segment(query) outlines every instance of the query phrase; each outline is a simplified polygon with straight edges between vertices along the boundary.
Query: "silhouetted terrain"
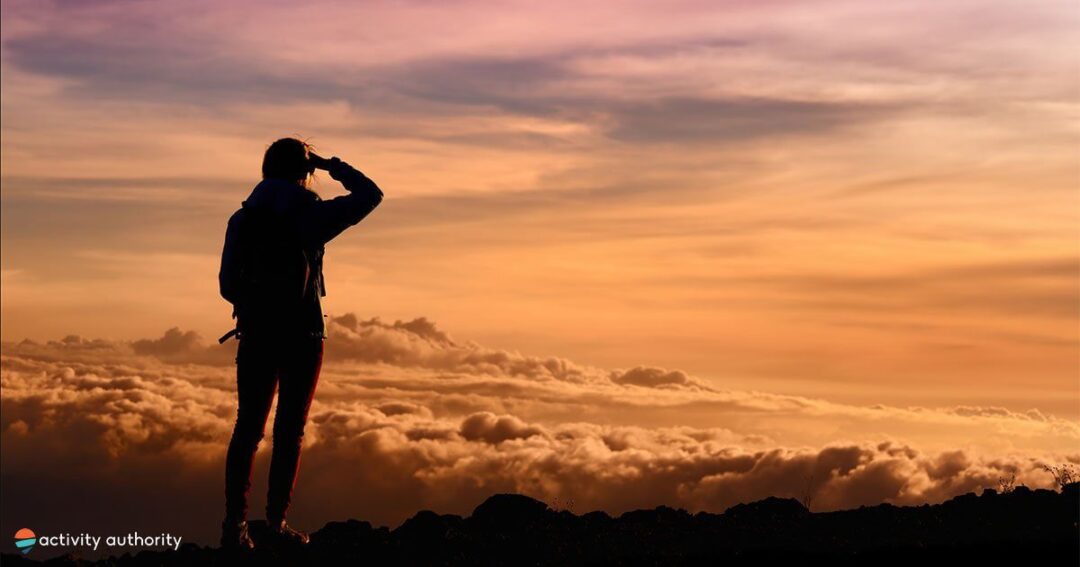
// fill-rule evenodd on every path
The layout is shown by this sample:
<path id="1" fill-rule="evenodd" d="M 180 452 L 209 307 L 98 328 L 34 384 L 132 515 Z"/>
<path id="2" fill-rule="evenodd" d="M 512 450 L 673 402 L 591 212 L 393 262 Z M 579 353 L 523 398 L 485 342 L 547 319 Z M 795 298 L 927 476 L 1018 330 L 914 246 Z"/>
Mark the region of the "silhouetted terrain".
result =
<path id="1" fill-rule="evenodd" d="M 493 495 L 465 518 L 422 511 L 393 530 L 360 521 L 333 522 L 313 533 L 309 547 L 266 549 L 239 555 L 186 543 L 178 552 L 145 552 L 91 562 L 65 557 L 39 563 L 16 555 L 3 555 L 3 566 L 36 565 L 152 566 L 259 565 L 564 565 L 593 564 L 640 565 L 702 564 L 715 565 L 825 564 L 834 565 L 944 564 L 959 565 L 1080 565 L 1080 484 L 1072 483 L 1062 493 L 1021 487 L 1005 495 L 987 489 L 980 497 L 971 492 L 936 506 L 898 507 L 887 504 L 840 512 L 811 513 L 796 500 L 772 498 L 733 507 L 721 514 L 687 512 L 666 507 L 629 512 L 615 518 L 599 511 L 578 516 L 566 511 L 553 511 L 541 502 L 516 494 Z M 253 534 L 258 541 L 263 524 L 253 523 Z"/>

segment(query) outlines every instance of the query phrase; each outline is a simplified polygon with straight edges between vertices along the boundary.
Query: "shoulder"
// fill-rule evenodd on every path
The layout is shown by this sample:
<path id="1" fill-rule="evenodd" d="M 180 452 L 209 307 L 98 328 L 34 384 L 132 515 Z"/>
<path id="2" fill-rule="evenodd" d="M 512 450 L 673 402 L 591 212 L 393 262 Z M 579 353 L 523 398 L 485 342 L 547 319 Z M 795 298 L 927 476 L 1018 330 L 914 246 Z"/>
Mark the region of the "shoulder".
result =
<path id="1" fill-rule="evenodd" d="M 277 194 L 270 208 L 275 213 L 284 217 L 289 217 L 307 209 L 321 199 L 315 192 L 293 183 L 283 187 Z"/>
<path id="2" fill-rule="evenodd" d="M 244 204 L 244 208 L 265 208 L 277 214 L 286 214 L 295 209 L 304 207 L 319 200 L 318 194 L 296 183 L 275 179 L 265 179 L 256 186 Z"/>
<path id="3" fill-rule="evenodd" d="M 297 185 L 294 193 L 292 196 L 294 205 L 299 206 L 305 206 L 322 200 L 318 193 L 311 189 Z"/>
<path id="4" fill-rule="evenodd" d="M 241 225 L 244 221 L 247 215 L 247 213 L 244 207 L 239 207 L 229 218 L 227 224 L 229 228 L 233 228 Z"/>

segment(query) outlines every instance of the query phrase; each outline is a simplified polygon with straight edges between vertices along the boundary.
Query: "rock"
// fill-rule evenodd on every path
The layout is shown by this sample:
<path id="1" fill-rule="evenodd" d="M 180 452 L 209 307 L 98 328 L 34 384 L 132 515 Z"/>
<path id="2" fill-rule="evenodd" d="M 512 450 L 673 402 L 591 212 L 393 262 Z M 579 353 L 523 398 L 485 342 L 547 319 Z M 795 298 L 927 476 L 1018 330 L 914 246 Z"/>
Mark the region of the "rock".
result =
<path id="1" fill-rule="evenodd" d="M 666 506 L 661 506 L 650 510 L 636 510 L 625 513 L 619 517 L 620 521 L 639 523 L 647 523 L 657 525 L 684 522 L 690 518 L 690 514 L 686 510 L 680 509 L 676 509 Z"/>
<path id="2" fill-rule="evenodd" d="M 470 518 L 472 522 L 482 526 L 510 529 L 518 529 L 528 524 L 542 519 L 549 514 L 549 509 L 545 503 L 520 494 L 497 494 L 490 497 L 481 504 L 475 508 Z"/>
<path id="3" fill-rule="evenodd" d="M 229 551 L 186 544 L 178 551 L 142 551 L 135 554 L 92 561 L 67 556 L 44 561 L 5 553 L 0 560 L 4 566 L 109 567 L 191 567 L 211 565 L 447 565 L 683 565 L 909 565 L 913 564 L 1080 565 L 1080 489 L 1072 483 L 1061 492 L 1023 489 L 1006 495 L 976 497 L 967 493 L 943 504 L 902 507 L 886 504 L 843 511 L 811 513 L 796 500 L 774 498 L 733 506 L 721 515 L 700 512 L 696 514 L 665 506 L 628 512 L 616 518 L 600 511 L 578 516 L 567 511 L 553 512 L 542 502 L 519 494 L 496 494 L 477 507 L 469 519 L 422 510 L 393 531 L 361 521 L 332 522 L 312 534 L 309 546 L 268 546 L 249 552 Z M 263 522 L 251 522 L 257 540 L 267 529 Z"/>
<path id="4" fill-rule="evenodd" d="M 779 521 L 790 521 L 804 518 L 810 514 L 809 510 L 797 500 L 790 498 L 769 497 L 763 500 L 745 504 L 738 504 L 727 509 L 722 515 L 730 520 L 741 522 L 772 523 Z"/>
<path id="5" fill-rule="evenodd" d="M 452 515 L 441 515 L 429 510 L 423 510 L 406 521 L 394 531 L 394 537 L 401 540 L 424 541 L 438 541 L 446 538 L 448 532 L 460 526 L 463 520 L 460 516 Z"/>
<path id="6" fill-rule="evenodd" d="M 1024 485 L 1016 486 L 1010 494 L 1016 497 L 1024 497 L 1030 495 L 1032 491 L 1030 488 Z"/>

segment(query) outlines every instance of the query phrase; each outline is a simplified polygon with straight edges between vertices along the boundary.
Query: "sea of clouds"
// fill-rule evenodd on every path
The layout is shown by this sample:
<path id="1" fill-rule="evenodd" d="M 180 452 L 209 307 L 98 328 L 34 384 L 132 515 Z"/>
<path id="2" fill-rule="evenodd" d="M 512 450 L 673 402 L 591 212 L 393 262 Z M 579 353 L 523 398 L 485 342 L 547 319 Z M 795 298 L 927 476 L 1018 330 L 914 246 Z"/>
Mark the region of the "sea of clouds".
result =
<path id="1" fill-rule="evenodd" d="M 348 315 L 331 319 L 325 366 L 311 414 L 292 519 L 303 527 L 316 528 L 328 521 L 356 517 L 392 527 L 422 508 L 464 515 L 493 492 L 518 492 L 580 512 L 599 509 L 614 513 L 660 505 L 719 512 L 734 504 L 776 495 L 809 500 L 814 510 L 832 510 L 886 502 L 902 505 L 936 502 L 1012 478 L 1037 488 L 1053 485 L 1045 466 L 1079 461 L 1080 424 L 1038 412 L 989 407 L 896 407 L 885 404 L 864 407 L 774 393 L 730 390 L 680 371 L 644 366 L 620 369 L 594 368 L 556 357 L 534 357 L 456 340 L 425 318 L 391 323 Z M 234 341 L 221 346 L 175 328 L 158 338 L 124 342 L 69 337 L 58 341 L 2 344 L 2 451 L 3 529 L 29 525 L 41 530 L 118 529 L 167 530 L 194 541 L 211 542 L 220 521 L 223 459 L 235 413 Z M 269 429 L 258 458 L 252 515 L 259 516 L 267 459 L 272 444 Z"/>

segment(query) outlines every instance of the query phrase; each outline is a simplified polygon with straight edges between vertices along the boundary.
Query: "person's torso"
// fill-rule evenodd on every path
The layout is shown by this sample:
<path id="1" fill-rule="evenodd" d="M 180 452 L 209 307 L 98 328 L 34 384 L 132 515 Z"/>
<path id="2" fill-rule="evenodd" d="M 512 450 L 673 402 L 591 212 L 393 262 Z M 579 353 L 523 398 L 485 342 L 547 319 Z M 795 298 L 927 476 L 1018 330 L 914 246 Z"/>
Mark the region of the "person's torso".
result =
<path id="1" fill-rule="evenodd" d="M 305 242 L 299 226 L 306 207 L 310 207 L 318 200 L 318 196 L 297 185 L 271 180 L 260 183 L 244 203 L 243 250 L 242 254 L 244 285 L 241 304 L 237 306 L 237 327 L 242 335 L 315 335 L 322 337 L 325 333 L 321 302 L 324 289 L 322 269 L 324 250 L 323 245 Z"/>

